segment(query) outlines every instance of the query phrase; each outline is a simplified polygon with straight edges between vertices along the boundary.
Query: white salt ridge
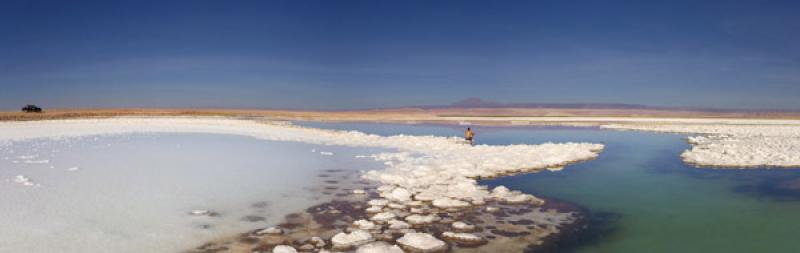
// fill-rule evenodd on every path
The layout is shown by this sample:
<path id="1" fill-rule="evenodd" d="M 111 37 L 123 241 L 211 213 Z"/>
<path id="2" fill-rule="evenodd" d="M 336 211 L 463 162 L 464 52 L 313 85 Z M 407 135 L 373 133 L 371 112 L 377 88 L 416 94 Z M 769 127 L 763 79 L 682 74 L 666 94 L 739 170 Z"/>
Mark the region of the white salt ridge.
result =
<path id="1" fill-rule="evenodd" d="M 320 155 L 332 156 L 335 154 L 332 152 L 320 151 L 322 152 L 319 152 Z"/>
<path id="2" fill-rule="evenodd" d="M 71 168 L 67 168 L 66 170 L 71 172 L 78 171 L 79 169 L 79 167 L 69 167 Z"/>
<path id="3" fill-rule="evenodd" d="M 774 125 L 771 120 L 762 122 L 750 122 L 750 124 L 697 124 L 683 123 L 661 124 L 616 124 L 602 125 L 603 128 L 622 130 L 633 130 L 672 133 L 695 134 L 701 135 L 689 137 L 688 141 L 692 144 L 692 148 L 682 153 L 681 157 L 685 162 L 702 166 L 708 166 L 726 168 L 779 167 L 800 167 L 800 125 Z"/>

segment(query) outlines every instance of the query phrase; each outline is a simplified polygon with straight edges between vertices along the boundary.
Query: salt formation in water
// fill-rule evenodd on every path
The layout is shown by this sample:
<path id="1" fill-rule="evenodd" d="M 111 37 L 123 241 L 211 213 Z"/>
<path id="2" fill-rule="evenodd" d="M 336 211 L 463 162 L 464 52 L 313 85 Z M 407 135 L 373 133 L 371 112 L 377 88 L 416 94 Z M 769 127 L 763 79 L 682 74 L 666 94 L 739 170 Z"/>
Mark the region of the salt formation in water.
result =
<path id="1" fill-rule="evenodd" d="M 379 197 L 379 192 L 391 192 L 392 187 L 378 186 L 362 179 L 357 181 L 325 181 L 326 189 L 335 187 L 337 193 L 327 192 L 337 198 L 308 208 L 303 212 L 286 215 L 286 221 L 276 226 L 283 229 L 282 234 L 265 234 L 255 230 L 231 238 L 207 243 L 189 252 L 194 253 L 235 253 L 270 252 L 276 245 L 289 245 L 302 252 L 329 252 L 332 248 L 317 242 L 333 241 L 333 237 L 349 236 L 355 231 L 362 231 L 370 234 L 372 239 L 358 246 L 344 245 L 339 248 L 348 248 L 347 252 L 386 252 L 387 247 L 394 252 L 401 244 L 396 241 L 409 233 L 427 234 L 446 244 L 444 248 L 434 247 L 433 251 L 448 250 L 455 252 L 520 252 L 529 247 L 545 247 L 545 241 L 562 235 L 566 236 L 584 227 L 582 211 L 565 203 L 552 200 L 543 202 L 507 203 L 491 199 L 482 204 L 495 211 L 487 213 L 482 206 L 471 206 L 463 208 L 438 208 L 426 201 L 410 201 L 405 204 L 399 204 Z M 369 200 L 350 193 L 352 187 L 363 187 L 373 199 Z M 377 214 L 392 213 L 395 218 L 382 222 L 369 221 Z M 403 220 L 414 217 L 414 213 L 430 221 L 411 225 Z M 344 177 L 338 174 L 321 174 L 321 178 L 353 178 L 349 176 Z M 366 206 L 380 209 L 379 212 L 367 212 Z M 404 246 L 405 252 L 424 252 Z M 343 250 L 332 249 L 337 253 Z"/>
<path id="2" fill-rule="evenodd" d="M 661 124 L 612 124 L 600 126 L 609 129 L 632 130 L 674 133 L 699 134 L 702 135 L 689 137 L 688 142 L 694 146 L 690 149 L 684 152 L 681 156 L 685 162 L 697 165 L 730 168 L 767 167 L 800 167 L 800 125 L 780 125 L 768 124 L 772 121 L 758 121 L 747 124 L 697 124 L 681 123 Z"/>
<path id="3" fill-rule="evenodd" d="M 431 252 L 442 252 L 446 250 L 447 246 L 444 242 L 429 234 L 425 233 L 408 233 L 396 241 L 403 247 L 413 252 L 422 252 L 426 253 Z"/>

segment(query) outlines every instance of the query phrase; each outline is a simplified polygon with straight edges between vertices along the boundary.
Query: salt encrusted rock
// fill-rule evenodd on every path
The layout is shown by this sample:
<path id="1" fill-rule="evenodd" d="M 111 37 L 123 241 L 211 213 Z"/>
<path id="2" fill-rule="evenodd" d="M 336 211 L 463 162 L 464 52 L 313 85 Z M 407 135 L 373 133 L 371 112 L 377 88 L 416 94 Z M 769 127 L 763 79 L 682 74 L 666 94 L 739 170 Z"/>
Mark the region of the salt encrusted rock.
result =
<path id="1" fill-rule="evenodd" d="M 283 234 L 283 230 L 279 228 L 275 227 L 271 227 L 263 229 L 262 229 L 256 232 L 256 234 L 261 235 L 278 235 Z"/>
<path id="2" fill-rule="evenodd" d="M 377 188 L 377 191 L 381 193 L 387 193 L 392 191 L 393 189 L 394 191 L 395 186 L 391 185 L 382 185 Z"/>
<path id="3" fill-rule="evenodd" d="M 411 208 L 410 211 L 411 213 L 418 214 L 422 214 L 427 213 L 427 210 L 424 208 Z"/>
<path id="4" fill-rule="evenodd" d="M 369 201 L 368 200 L 368 205 L 373 206 L 383 207 L 389 204 L 389 200 L 385 199 L 373 199 Z"/>
<path id="5" fill-rule="evenodd" d="M 484 199 L 474 199 L 476 200 L 472 200 L 471 203 L 473 205 L 485 205 L 486 203 Z"/>
<path id="6" fill-rule="evenodd" d="M 376 241 L 378 242 L 373 242 L 359 246 L 355 253 L 403 253 L 402 249 L 395 245 L 391 245 L 388 243 L 380 241 Z"/>
<path id="7" fill-rule="evenodd" d="M 497 207 L 491 206 L 487 207 L 486 206 L 485 210 L 490 213 L 493 213 L 499 211 L 501 210 Z"/>
<path id="8" fill-rule="evenodd" d="M 389 227 L 391 229 L 406 229 L 410 228 L 410 224 L 407 223 L 403 221 L 394 219 L 396 220 L 392 220 L 388 221 Z"/>
<path id="9" fill-rule="evenodd" d="M 437 216 L 433 215 L 418 215 L 414 214 L 416 215 L 410 215 L 405 218 L 408 223 L 415 225 L 429 224 L 434 222 L 439 219 L 438 218 Z"/>
<path id="10" fill-rule="evenodd" d="M 394 209 L 405 209 L 406 207 L 405 205 L 396 203 L 390 203 L 386 206 L 389 208 Z"/>
<path id="11" fill-rule="evenodd" d="M 497 198 L 501 198 L 511 193 L 511 192 L 507 187 L 503 186 L 498 186 L 494 188 L 491 193 L 491 196 Z"/>
<path id="12" fill-rule="evenodd" d="M 430 253 L 437 252 L 443 252 L 447 250 L 447 244 L 431 235 L 426 233 L 408 233 L 396 241 L 402 246 L 402 247 L 412 252 Z"/>
<path id="13" fill-rule="evenodd" d="M 316 247 L 314 245 L 310 244 L 304 244 L 297 248 L 298 250 L 306 252 L 313 251 Z"/>
<path id="14" fill-rule="evenodd" d="M 452 228 L 458 231 L 467 232 L 471 231 L 475 229 L 475 226 L 460 221 L 456 221 L 451 224 Z"/>
<path id="15" fill-rule="evenodd" d="M 424 202 L 414 200 L 416 201 L 410 201 L 405 203 L 406 206 L 413 207 L 420 207 L 424 205 Z"/>
<path id="16" fill-rule="evenodd" d="M 274 247 L 272 251 L 274 253 L 297 253 L 297 250 L 294 248 L 290 246 L 284 245 L 279 245 L 275 247 Z"/>
<path id="17" fill-rule="evenodd" d="M 461 208 L 469 206 L 470 204 L 464 201 L 454 199 L 450 198 L 441 198 L 433 200 L 432 205 L 439 208 Z"/>
<path id="18" fill-rule="evenodd" d="M 366 191 L 361 189 L 355 189 L 351 192 L 354 192 L 352 193 L 358 195 L 362 195 L 366 194 Z"/>
<path id="19" fill-rule="evenodd" d="M 396 218 L 396 216 L 394 213 L 390 212 L 381 212 L 383 213 L 379 213 L 371 217 L 370 220 L 377 222 L 384 223 L 388 221 Z"/>
<path id="20" fill-rule="evenodd" d="M 375 227 L 377 226 L 373 223 L 369 221 L 362 219 L 361 219 L 354 222 L 353 221 L 353 225 L 362 230 L 369 230 L 377 228 Z"/>
<path id="21" fill-rule="evenodd" d="M 464 233 L 444 232 L 442 234 L 442 238 L 448 241 L 454 242 L 459 245 L 468 246 L 475 246 L 483 244 L 486 242 L 484 239 L 477 235 L 469 233 Z"/>
<path id="22" fill-rule="evenodd" d="M 513 204 L 530 203 L 538 204 L 539 205 L 544 204 L 544 201 L 533 196 L 529 194 L 525 194 L 518 191 L 511 191 L 507 188 L 503 186 L 498 186 L 491 191 L 491 196 L 505 203 Z"/>
<path id="23" fill-rule="evenodd" d="M 544 204 L 544 200 L 537 198 L 532 195 L 528 194 L 517 194 L 508 197 L 504 199 L 504 202 L 512 204 L 532 203 L 538 205 L 540 205 Z"/>
<path id="24" fill-rule="evenodd" d="M 383 208 L 380 206 L 371 206 L 365 210 L 368 213 L 379 213 L 383 211 Z"/>
<path id="25" fill-rule="evenodd" d="M 313 244 L 315 247 L 320 248 L 324 247 L 326 244 L 326 243 L 322 238 L 318 237 L 313 237 L 311 238 L 310 238 L 309 242 Z"/>
<path id="26" fill-rule="evenodd" d="M 339 233 L 332 237 L 331 241 L 333 245 L 334 249 L 345 250 L 373 241 L 372 235 L 368 232 L 361 230 L 357 230 L 348 234 L 343 232 Z"/>
<path id="27" fill-rule="evenodd" d="M 393 189 L 390 193 L 385 196 L 388 199 L 397 202 L 406 202 L 411 201 L 412 196 L 411 192 L 404 188 L 400 187 Z"/>
<path id="28" fill-rule="evenodd" d="M 419 201 L 432 201 L 440 196 L 441 193 L 437 193 L 429 191 L 425 191 L 418 193 L 413 196 L 414 200 Z"/>

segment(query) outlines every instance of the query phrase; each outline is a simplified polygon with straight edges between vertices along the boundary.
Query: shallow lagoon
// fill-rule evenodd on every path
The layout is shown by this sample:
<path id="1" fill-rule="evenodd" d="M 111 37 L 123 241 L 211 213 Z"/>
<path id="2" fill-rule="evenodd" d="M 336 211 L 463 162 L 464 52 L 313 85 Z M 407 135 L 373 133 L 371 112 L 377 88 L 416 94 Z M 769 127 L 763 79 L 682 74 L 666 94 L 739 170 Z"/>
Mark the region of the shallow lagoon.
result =
<path id="1" fill-rule="evenodd" d="M 375 149 L 314 145 L 290 142 L 274 142 L 239 136 L 206 134 L 128 134 L 107 136 L 94 136 L 56 140 L 44 139 L 20 142 L 0 147 L 0 252 L 176 252 L 196 247 L 211 239 L 277 223 L 288 213 L 303 209 L 320 201 L 318 174 L 324 170 L 358 170 L 379 168 L 383 165 L 370 159 L 355 159 L 355 155 L 375 154 Z M 195 209 L 214 211 L 220 215 L 214 217 L 189 215 Z M 31 179 L 32 187 L 15 181 L 17 174 Z M 320 151 L 334 154 L 321 156 Z"/>
<path id="2" fill-rule="evenodd" d="M 561 171 L 529 174 L 483 181 L 490 186 L 501 185 L 537 195 L 557 198 L 578 204 L 590 210 L 593 215 L 592 229 L 573 240 L 563 242 L 554 252 L 633 252 L 796 252 L 800 247 L 800 240 L 795 239 L 800 232 L 800 193 L 778 190 L 774 186 L 788 180 L 800 178 L 800 170 L 719 170 L 694 168 L 682 163 L 678 155 L 688 147 L 682 135 L 611 131 L 589 128 L 525 127 L 476 127 L 478 144 L 504 144 L 579 141 L 601 142 L 607 147 L 596 160 L 569 166 Z M 464 127 L 420 125 L 357 124 L 344 123 L 303 123 L 316 127 L 342 129 L 354 129 L 383 135 L 408 134 L 461 135 Z"/>

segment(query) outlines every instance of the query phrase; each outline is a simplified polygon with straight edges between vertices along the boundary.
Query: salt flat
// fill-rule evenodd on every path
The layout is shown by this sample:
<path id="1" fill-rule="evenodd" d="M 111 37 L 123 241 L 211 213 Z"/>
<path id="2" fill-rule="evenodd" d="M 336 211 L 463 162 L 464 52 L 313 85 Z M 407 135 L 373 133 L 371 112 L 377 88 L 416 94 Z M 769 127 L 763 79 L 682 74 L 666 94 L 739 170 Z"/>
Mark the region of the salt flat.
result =
<path id="1" fill-rule="evenodd" d="M 432 201 L 433 205 L 443 208 L 455 208 L 472 205 L 480 205 L 488 199 L 495 199 L 512 202 L 538 201 L 535 197 L 499 187 L 493 190 L 477 185 L 475 178 L 490 177 L 562 166 L 569 163 L 595 158 L 603 148 L 602 144 L 582 143 L 568 143 L 558 144 L 491 146 L 485 145 L 469 146 L 459 138 L 428 136 L 381 136 L 352 131 L 336 131 L 294 126 L 287 124 L 225 118 L 166 117 L 162 118 L 123 118 L 9 122 L 0 122 L 0 141 L 5 147 L 21 142 L 35 140 L 68 140 L 73 138 L 102 135 L 119 135 L 135 133 L 193 133 L 239 135 L 263 140 L 297 142 L 319 145 L 380 148 L 397 150 L 370 155 L 372 159 L 383 162 L 387 168 L 365 172 L 365 177 L 379 182 L 385 186 L 381 189 L 387 199 L 399 203 L 409 203 L 415 201 Z M 28 179 L 34 184 L 38 181 L 35 177 Z M 337 152 L 323 151 L 332 156 Z"/>

